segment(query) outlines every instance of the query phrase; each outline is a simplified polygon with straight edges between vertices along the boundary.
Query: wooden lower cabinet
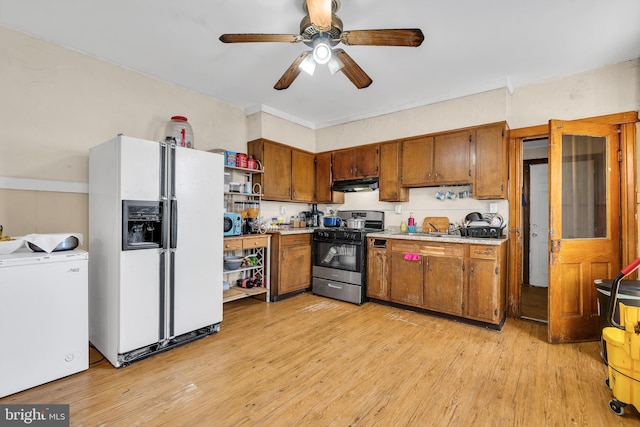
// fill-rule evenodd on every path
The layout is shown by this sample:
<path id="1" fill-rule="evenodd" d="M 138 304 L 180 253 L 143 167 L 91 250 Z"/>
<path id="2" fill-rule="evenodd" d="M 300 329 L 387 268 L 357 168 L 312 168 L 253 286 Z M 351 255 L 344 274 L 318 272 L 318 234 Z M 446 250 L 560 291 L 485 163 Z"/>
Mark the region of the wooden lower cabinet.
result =
<path id="1" fill-rule="evenodd" d="M 406 254 L 398 251 L 392 251 L 390 264 L 391 274 L 390 301 L 413 306 L 422 307 L 424 302 L 423 283 L 423 261 L 422 256 L 418 256 L 414 259 L 407 259 Z"/>
<path id="2" fill-rule="evenodd" d="M 459 243 L 444 243 L 429 241 L 413 241 L 401 239 L 386 239 L 384 248 L 376 248 L 374 242 L 381 239 L 368 238 L 367 295 L 371 298 L 429 310 L 500 326 L 505 319 L 506 299 L 506 259 L 507 241 L 497 245 L 486 245 Z"/>
<path id="3" fill-rule="evenodd" d="M 501 265 L 500 260 L 506 259 L 506 245 L 499 246 L 471 245 L 469 253 L 469 276 L 467 317 L 477 320 L 492 323 L 500 323 L 504 317 L 506 301 L 506 264 Z"/>
<path id="4" fill-rule="evenodd" d="M 370 239 L 368 244 L 367 261 L 367 297 L 388 300 L 390 296 L 389 290 L 388 269 L 388 258 L 386 246 L 386 240 L 376 239 Z"/>
<path id="5" fill-rule="evenodd" d="M 458 316 L 464 315 L 464 292 L 466 287 L 467 277 L 465 273 L 465 259 L 466 245 L 456 244 L 458 245 L 442 245 L 442 254 L 433 254 L 426 256 L 424 276 L 424 289 L 425 297 L 424 308 L 431 310 L 442 312 Z"/>
<path id="6" fill-rule="evenodd" d="M 295 234 L 288 234 L 272 233 L 271 247 L 270 278 L 272 299 L 275 301 L 284 295 L 308 289 L 311 287 L 312 280 L 311 277 L 311 233 Z"/>

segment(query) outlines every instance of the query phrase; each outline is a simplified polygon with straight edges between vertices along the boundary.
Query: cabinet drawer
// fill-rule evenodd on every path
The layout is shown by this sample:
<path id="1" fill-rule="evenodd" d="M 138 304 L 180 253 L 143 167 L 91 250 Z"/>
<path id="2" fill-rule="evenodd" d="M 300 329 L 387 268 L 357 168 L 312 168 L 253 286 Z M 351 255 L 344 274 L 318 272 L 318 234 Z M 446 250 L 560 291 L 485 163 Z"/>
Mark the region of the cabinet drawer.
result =
<path id="1" fill-rule="evenodd" d="M 243 237 L 242 244 L 242 249 L 248 249 L 262 247 L 267 247 L 269 240 L 269 236 L 263 235 L 257 235 L 255 236 L 247 236 Z"/>
<path id="2" fill-rule="evenodd" d="M 392 246 L 392 250 L 395 252 L 401 252 L 416 253 L 425 256 L 464 256 L 464 244 L 446 244 L 427 242 L 417 243 L 413 242 L 393 241 Z"/>
<path id="3" fill-rule="evenodd" d="M 470 247 L 470 257 L 478 259 L 495 259 L 497 255 L 497 250 L 498 250 L 496 246 L 472 245 Z"/>
<path id="4" fill-rule="evenodd" d="M 290 246 L 311 245 L 311 234 L 295 234 L 291 235 L 282 235 L 282 241 L 281 246 Z"/>
<path id="5" fill-rule="evenodd" d="M 232 238 L 224 238 L 224 243 L 223 250 L 226 251 L 239 250 L 243 248 L 242 238 L 238 237 L 234 237 Z"/>

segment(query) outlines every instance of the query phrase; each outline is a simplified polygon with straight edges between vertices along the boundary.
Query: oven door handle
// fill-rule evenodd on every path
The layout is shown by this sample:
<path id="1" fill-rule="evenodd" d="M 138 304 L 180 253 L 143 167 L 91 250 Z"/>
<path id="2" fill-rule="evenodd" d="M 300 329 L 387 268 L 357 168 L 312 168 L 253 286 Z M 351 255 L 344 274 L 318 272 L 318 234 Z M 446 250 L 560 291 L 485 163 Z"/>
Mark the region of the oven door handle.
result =
<path id="1" fill-rule="evenodd" d="M 361 241 L 344 240 L 330 239 L 315 239 L 314 237 L 313 242 L 322 243 L 328 243 L 334 245 L 347 245 L 362 246 L 363 242 Z"/>
<path id="2" fill-rule="evenodd" d="M 331 283 L 327 283 L 327 286 L 330 288 L 338 289 L 342 289 L 342 286 L 340 285 L 335 285 Z"/>

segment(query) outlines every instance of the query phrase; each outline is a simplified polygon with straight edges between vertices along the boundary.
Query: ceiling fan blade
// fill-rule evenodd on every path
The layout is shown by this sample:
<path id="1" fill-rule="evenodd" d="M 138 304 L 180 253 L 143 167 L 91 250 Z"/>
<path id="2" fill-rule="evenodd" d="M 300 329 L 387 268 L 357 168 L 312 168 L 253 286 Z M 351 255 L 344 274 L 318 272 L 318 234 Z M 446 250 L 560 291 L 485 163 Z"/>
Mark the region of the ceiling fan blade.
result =
<path id="1" fill-rule="evenodd" d="M 331 29 L 332 9 L 332 0 L 306 0 L 307 7 L 311 23 L 320 31 L 328 31 Z"/>
<path id="2" fill-rule="evenodd" d="M 279 90 L 287 89 L 290 86 L 300 73 L 299 65 L 307 56 L 311 54 L 309 50 L 299 55 L 285 72 L 276 84 L 275 83 L 274 89 Z"/>
<path id="3" fill-rule="evenodd" d="M 301 42 L 303 39 L 301 35 L 284 34 L 261 34 L 256 33 L 252 34 L 224 34 L 219 37 L 219 40 L 224 43 L 238 43 L 261 42 L 287 42 L 294 43 Z"/>
<path id="4" fill-rule="evenodd" d="M 361 45 L 384 46 L 404 46 L 415 47 L 420 46 L 424 39 L 424 35 L 420 29 L 384 29 L 380 30 L 367 30 L 345 31 L 340 36 L 341 42 L 347 45 Z"/>
<path id="5" fill-rule="evenodd" d="M 341 70 L 358 89 L 367 88 L 372 82 L 372 80 L 352 58 L 342 49 L 335 49 L 334 52 L 337 56 L 344 64 L 344 66 Z"/>

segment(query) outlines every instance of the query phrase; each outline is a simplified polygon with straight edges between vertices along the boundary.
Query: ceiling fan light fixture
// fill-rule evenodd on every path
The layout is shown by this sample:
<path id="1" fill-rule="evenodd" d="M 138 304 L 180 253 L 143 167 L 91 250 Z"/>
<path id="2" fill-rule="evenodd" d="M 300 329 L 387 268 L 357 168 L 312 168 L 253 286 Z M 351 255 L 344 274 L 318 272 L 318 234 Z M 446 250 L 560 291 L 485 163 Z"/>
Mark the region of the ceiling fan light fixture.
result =
<path id="1" fill-rule="evenodd" d="M 319 36 L 314 40 L 313 47 L 313 58 L 317 64 L 326 64 L 331 59 L 332 53 L 330 44 L 328 38 L 325 36 Z"/>
<path id="2" fill-rule="evenodd" d="M 312 55 L 307 55 L 304 60 L 300 63 L 299 68 L 309 75 L 312 76 L 314 73 L 316 67 L 316 63 Z"/>
<path id="3" fill-rule="evenodd" d="M 328 63 L 328 67 L 331 74 L 332 75 L 336 73 L 342 69 L 345 65 L 337 56 L 333 55 Z"/>

